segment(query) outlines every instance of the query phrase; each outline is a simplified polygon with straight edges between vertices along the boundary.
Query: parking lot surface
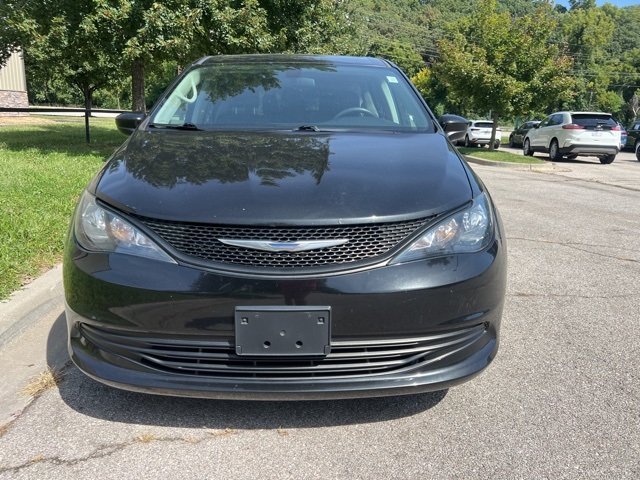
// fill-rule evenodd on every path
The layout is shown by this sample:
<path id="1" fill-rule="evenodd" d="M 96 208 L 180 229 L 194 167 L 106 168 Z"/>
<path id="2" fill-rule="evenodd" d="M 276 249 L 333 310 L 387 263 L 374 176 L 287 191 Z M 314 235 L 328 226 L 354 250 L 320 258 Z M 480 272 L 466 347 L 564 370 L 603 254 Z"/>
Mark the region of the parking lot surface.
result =
<path id="1" fill-rule="evenodd" d="M 640 161 L 620 155 L 612 165 L 601 165 L 595 157 L 560 163 L 559 168 L 524 171 L 480 165 L 472 166 L 487 185 L 503 217 L 508 240 L 509 280 L 499 355 L 481 376 L 447 391 L 414 396 L 326 402 L 231 402 L 151 396 L 115 390 L 91 380 L 67 364 L 62 382 L 33 401 L 0 434 L 0 479 L 137 478 L 357 478 L 553 478 L 640 479 L 640 343 L 637 332 L 640 316 L 640 215 Z M 28 329 L 6 346 L 2 355 L 27 349 L 39 353 L 44 360 L 58 358 L 64 350 L 64 315 L 49 311 L 42 351 Z"/>

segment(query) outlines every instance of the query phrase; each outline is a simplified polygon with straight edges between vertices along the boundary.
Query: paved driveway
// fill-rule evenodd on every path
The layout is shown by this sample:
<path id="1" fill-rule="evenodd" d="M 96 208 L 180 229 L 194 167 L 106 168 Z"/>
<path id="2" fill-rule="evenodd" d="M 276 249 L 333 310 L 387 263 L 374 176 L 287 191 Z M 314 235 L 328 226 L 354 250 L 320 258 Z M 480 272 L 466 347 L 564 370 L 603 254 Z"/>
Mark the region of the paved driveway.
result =
<path id="1" fill-rule="evenodd" d="M 70 365 L 59 388 L 46 392 L 21 413 L 0 438 L 0 478 L 217 478 L 459 478 L 500 479 L 527 478 L 640 478 L 640 341 L 638 335 L 640 316 L 640 250 L 637 243 L 640 230 L 640 161 L 619 159 L 608 167 L 592 161 L 565 163 L 562 169 L 539 172 L 480 166 L 474 167 L 490 189 L 502 213 L 509 243 L 509 281 L 500 352 L 494 363 L 475 380 L 444 392 L 406 397 L 330 402 L 278 403 L 211 401 L 150 396 L 115 390 L 92 381 Z M 41 355 L 53 357 L 64 349 L 60 333 L 64 331 L 64 316 L 52 316 Z M 16 349 L 29 330 L 8 346 Z M 22 347 L 37 351 L 37 342 Z"/>

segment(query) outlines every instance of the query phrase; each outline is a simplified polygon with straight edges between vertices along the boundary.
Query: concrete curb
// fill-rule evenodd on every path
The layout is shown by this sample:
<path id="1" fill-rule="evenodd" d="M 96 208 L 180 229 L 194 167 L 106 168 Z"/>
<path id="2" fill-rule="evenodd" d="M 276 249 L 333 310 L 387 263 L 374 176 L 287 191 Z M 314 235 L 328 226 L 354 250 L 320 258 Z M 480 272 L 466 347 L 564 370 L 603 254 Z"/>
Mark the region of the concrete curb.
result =
<path id="1" fill-rule="evenodd" d="M 467 162 L 481 165 L 505 168 L 509 168 L 513 170 L 530 171 L 562 171 L 566 172 L 571 170 L 565 167 L 561 167 L 555 163 L 534 164 L 528 163 L 520 163 L 502 162 L 484 159 L 468 155 L 463 155 Z"/>
<path id="2" fill-rule="evenodd" d="M 12 293 L 8 300 L 0 301 L 0 350 L 20 334 L 34 325 L 45 315 L 52 310 L 64 307 L 62 279 L 62 265 L 58 265 L 38 278 L 22 289 Z"/>
<path id="3" fill-rule="evenodd" d="M 49 367 L 60 372 L 69 361 L 69 356 L 66 346 L 66 324 L 64 316 L 64 298 L 62 280 L 62 266 L 58 265 L 38 278 L 23 289 L 13 293 L 9 299 L 0 303 L 0 363 L 3 367 L 0 371 L 0 426 L 10 422 L 20 415 L 34 398 L 22 393 L 25 387 L 35 378 Z"/>

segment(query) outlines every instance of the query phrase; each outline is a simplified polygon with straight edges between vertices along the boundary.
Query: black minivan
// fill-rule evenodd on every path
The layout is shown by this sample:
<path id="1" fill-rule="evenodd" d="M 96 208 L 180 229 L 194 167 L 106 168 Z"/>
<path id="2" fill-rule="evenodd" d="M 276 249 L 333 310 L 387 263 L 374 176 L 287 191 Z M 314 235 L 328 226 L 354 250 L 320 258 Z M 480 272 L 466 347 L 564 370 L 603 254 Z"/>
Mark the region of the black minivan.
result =
<path id="1" fill-rule="evenodd" d="M 146 117 L 126 114 L 117 120 L 122 131 L 132 133 L 85 189 L 74 213 L 65 249 L 64 276 L 70 355 L 77 366 L 92 378 L 119 388 L 168 395 L 240 399 L 323 399 L 407 394 L 448 388 L 480 373 L 496 356 L 506 283 L 506 245 L 500 217 L 487 190 L 447 138 L 416 89 L 396 66 L 382 59 L 288 55 L 209 56 L 195 62 L 181 74 Z"/>

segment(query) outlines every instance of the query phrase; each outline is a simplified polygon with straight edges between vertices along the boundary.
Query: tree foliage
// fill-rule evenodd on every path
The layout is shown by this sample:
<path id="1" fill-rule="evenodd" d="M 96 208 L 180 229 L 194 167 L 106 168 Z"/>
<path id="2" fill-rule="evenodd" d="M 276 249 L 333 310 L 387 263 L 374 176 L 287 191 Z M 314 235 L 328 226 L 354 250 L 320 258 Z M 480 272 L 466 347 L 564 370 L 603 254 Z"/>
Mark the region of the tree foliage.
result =
<path id="1" fill-rule="evenodd" d="M 35 74 L 43 74 L 51 71 L 81 87 L 88 101 L 96 88 L 108 85 L 125 71 L 131 71 L 133 110 L 144 110 L 146 106 L 144 81 L 147 70 L 158 68 L 169 59 L 181 67 L 204 54 L 278 52 L 306 52 L 349 53 L 349 30 L 351 26 L 346 7 L 338 0 L 166 0 L 162 2 L 150 0 L 19 0 L 5 5 L 0 15 L 8 20 L 0 30 L 0 51 L 3 58 L 18 45 L 37 63 Z"/>
<path id="2" fill-rule="evenodd" d="M 93 94 L 97 89 L 109 86 L 118 78 L 113 74 L 119 64 L 112 53 L 104 48 L 104 33 L 95 28 L 96 6 L 92 0 L 56 0 L 56 2 L 45 2 L 25 1 L 4 3 L 1 15 L 5 20 L 0 39 L 4 40 L 2 47 L 3 52 L 17 44 L 23 49 L 31 75 L 61 79 L 77 87 L 83 96 L 86 107 L 91 107 Z M 50 75 L 53 70 L 58 74 L 55 78 Z"/>
<path id="3" fill-rule="evenodd" d="M 532 15 L 512 18 L 508 12 L 498 13 L 496 9 L 496 0 L 480 0 L 477 14 L 465 17 L 449 27 L 449 36 L 439 43 L 440 58 L 434 68 L 438 80 L 447 86 L 449 93 L 461 102 L 466 102 L 468 108 L 492 113 L 494 128 L 490 145 L 494 145 L 495 131 L 500 116 L 532 112 L 540 105 L 566 98 L 571 94 L 572 80 L 564 74 L 572 63 L 556 46 L 548 43 L 555 25 L 550 15 L 550 6 L 542 4 Z"/>
<path id="4" fill-rule="evenodd" d="M 0 0 L 0 65 L 18 47 L 25 53 L 30 100 L 44 102 L 87 102 L 124 107 L 130 100 L 140 111 L 155 100 L 179 70 L 205 54 L 277 52 L 372 55 L 391 59 L 414 79 L 435 112 L 480 115 L 492 109 L 507 117 L 537 113 L 542 115 L 560 107 L 612 111 L 620 121 L 634 118 L 633 97 L 640 85 L 640 5 L 620 9 L 607 3 L 599 8 L 594 0 L 570 0 L 568 9 L 548 0 L 348 0 L 132 0 Z M 465 78 L 494 85 L 480 103 L 461 93 L 441 71 L 442 60 L 458 57 L 468 59 Z M 547 55 L 559 57 L 565 54 L 574 61 L 561 71 L 537 63 Z M 561 85 L 574 82 L 574 96 L 555 95 Z M 470 50 L 484 60 L 475 62 Z M 78 93 L 68 90 L 72 84 Z"/>

